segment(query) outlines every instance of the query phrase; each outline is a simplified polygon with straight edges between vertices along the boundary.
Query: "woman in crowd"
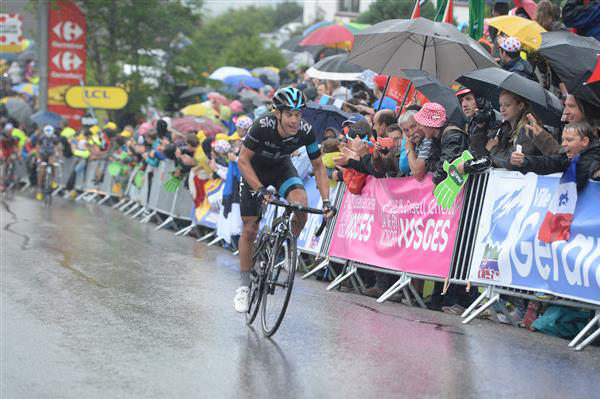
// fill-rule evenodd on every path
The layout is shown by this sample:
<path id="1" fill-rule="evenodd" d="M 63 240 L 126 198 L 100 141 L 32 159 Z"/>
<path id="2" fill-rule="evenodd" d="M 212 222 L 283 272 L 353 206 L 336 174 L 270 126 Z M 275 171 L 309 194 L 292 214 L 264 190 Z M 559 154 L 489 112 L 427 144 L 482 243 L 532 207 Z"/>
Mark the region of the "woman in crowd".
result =
<path id="1" fill-rule="evenodd" d="M 510 160 L 512 152 L 520 146 L 522 153 L 526 155 L 552 155 L 558 153 L 560 146 L 553 136 L 541 128 L 542 125 L 531 112 L 528 104 L 526 100 L 512 92 L 505 90 L 499 95 L 500 109 L 501 113 L 504 120 L 495 138 L 489 140 L 486 147 L 495 166 L 508 169 L 514 169 L 514 165 L 511 164 Z"/>

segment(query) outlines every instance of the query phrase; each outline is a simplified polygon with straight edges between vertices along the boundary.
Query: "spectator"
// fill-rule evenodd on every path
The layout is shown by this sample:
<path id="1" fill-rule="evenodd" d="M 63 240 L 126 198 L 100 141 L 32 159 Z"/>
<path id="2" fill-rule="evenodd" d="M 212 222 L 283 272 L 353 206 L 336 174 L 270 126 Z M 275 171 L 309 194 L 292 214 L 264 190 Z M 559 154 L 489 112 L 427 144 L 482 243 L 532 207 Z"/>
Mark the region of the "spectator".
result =
<path id="1" fill-rule="evenodd" d="M 498 31 L 495 27 L 490 26 L 488 30 L 489 35 L 491 43 L 493 43 L 492 56 L 497 59 L 499 58 L 499 44 L 497 39 L 499 38 Z M 492 13 L 492 17 L 495 17 L 503 15 L 508 15 L 509 11 L 509 7 L 507 2 L 503 1 L 497 1 L 493 4 Z"/>
<path id="2" fill-rule="evenodd" d="M 560 20 L 560 15 L 556 13 L 556 10 L 553 4 L 548 0 L 541 0 L 538 4 L 536 11 L 536 21 L 547 31 L 555 31 L 566 30 L 566 28 Z"/>
<path id="3" fill-rule="evenodd" d="M 510 162 L 511 155 L 517 145 L 521 145 L 522 151 L 525 155 L 550 155 L 558 153 L 560 147 L 557 141 L 548 133 L 541 128 L 542 124 L 530 113 L 528 103 L 521 97 L 509 91 L 503 90 L 499 96 L 500 108 L 504 121 L 501 125 L 497 137 L 489 140 L 486 148 L 490 151 L 490 155 L 493 163 L 496 167 L 500 167 L 508 169 L 514 169 L 514 167 Z"/>
<path id="4" fill-rule="evenodd" d="M 496 111 L 494 111 L 490 103 L 481 97 L 476 98 L 470 89 L 463 87 L 456 93 L 461 103 L 463 112 L 467 119 L 467 126 L 466 130 L 469 137 L 469 150 L 475 158 L 489 156 L 489 151 L 485 148 L 490 134 L 495 135 L 495 133 L 500 126 Z"/>
<path id="5" fill-rule="evenodd" d="M 372 159 L 373 168 L 379 173 L 384 175 L 387 177 L 393 177 L 405 175 L 407 171 L 410 172 L 407 164 L 402 172 L 400 165 L 401 152 L 405 150 L 402 144 L 402 130 L 398 125 L 394 123 L 387 128 L 383 140 L 378 140 L 375 144 Z"/>
<path id="6" fill-rule="evenodd" d="M 521 50 L 521 42 L 516 37 L 507 37 L 500 41 L 499 45 L 500 47 L 500 62 L 503 69 L 508 71 L 517 73 L 529 79 L 537 82 L 537 79 L 529 62 L 521 58 L 520 54 Z"/>
<path id="7" fill-rule="evenodd" d="M 565 100 L 565 106 L 562 119 L 568 123 L 585 121 L 592 125 L 592 127 L 598 129 L 600 126 L 600 107 L 594 105 L 578 97 L 568 94 Z"/>
<path id="8" fill-rule="evenodd" d="M 323 133 L 323 145 L 325 141 L 332 138 L 337 140 L 339 136 L 339 132 L 334 128 L 333 127 L 329 127 L 325 129 Z"/>
<path id="9" fill-rule="evenodd" d="M 428 170 L 427 166 L 427 162 L 430 158 L 431 148 L 431 139 L 425 138 L 421 131 L 416 131 L 417 123 L 413 116 L 418 112 L 418 109 L 408 109 L 398 118 L 398 123 L 402 130 L 405 142 L 405 149 L 410 171 L 413 177 L 420 181 L 424 177 Z M 435 162 L 429 162 L 430 171 L 434 170 L 432 168 Z"/>
<path id="10" fill-rule="evenodd" d="M 583 0 L 568 0 L 562 10 L 562 18 L 565 25 L 570 28 L 575 28 L 580 35 L 593 37 L 598 40 L 600 40 L 600 0 L 594 0 L 589 1 Z"/>
<path id="11" fill-rule="evenodd" d="M 321 82 L 316 86 L 317 92 L 317 99 L 324 95 L 326 95 L 330 94 L 327 89 L 327 85 L 323 82 Z"/>
<path id="12" fill-rule="evenodd" d="M 511 164 L 523 173 L 532 172 L 541 175 L 563 172 L 567 169 L 572 159 L 579 155 L 576 170 L 576 179 L 577 189 L 580 191 L 584 189 L 590 179 L 600 180 L 600 145 L 598 142 L 598 138 L 591 125 L 586 122 L 573 122 L 565 127 L 563 134 L 562 147 L 565 151 L 559 154 L 540 156 L 526 156 L 521 152 L 513 152 L 511 156 Z"/>
<path id="13" fill-rule="evenodd" d="M 444 160 L 450 163 L 461 156 L 463 151 L 468 148 L 468 139 L 466 134 L 459 127 L 448 124 L 444 107 L 440 104 L 436 103 L 427 103 L 413 116 L 417 124 L 415 131 L 421 133 L 427 138 L 431 139 L 432 149 L 428 161 L 435 163 L 433 170 L 433 183 L 437 185 L 446 178 L 447 174 L 443 169 Z"/>
<path id="14" fill-rule="evenodd" d="M 240 115 L 242 116 L 239 116 L 235 123 L 236 127 L 236 132 L 239 136 L 241 140 L 244 138 L 248 130 L 252 125 L 253 122 L 251 118 L 245 115 Z"/>
<path id="15" fill-rule="evenodd" d="M 377 137 L 385 137 L 386 130 L 393 124 L 396 124 L 397 119 L 395 114 L 393 110 L 387 109 L 383 109 L 376 112 L 373 118 L 373 127 L 375 131 Z"/>
<path id="16" fill-rule="evenodd" d="M 327 91 L 333 98 L 338 99 L 344 101 L 348 99 L 348 97 L 349 93 L 347 88 L 341 85 L 339 81 L 327 80 L 326 83 L 327 87 Z"/>

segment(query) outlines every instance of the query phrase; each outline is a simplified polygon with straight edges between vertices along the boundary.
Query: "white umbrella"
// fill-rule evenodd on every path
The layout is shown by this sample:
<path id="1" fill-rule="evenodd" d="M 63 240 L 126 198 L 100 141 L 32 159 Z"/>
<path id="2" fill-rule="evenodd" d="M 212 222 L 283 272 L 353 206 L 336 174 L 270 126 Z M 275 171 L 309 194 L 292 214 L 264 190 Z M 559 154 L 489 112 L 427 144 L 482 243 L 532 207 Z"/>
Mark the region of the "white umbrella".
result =
<path id="1" fill-rule="evenodd" d="M 215 80 L 224 80 L 227 76 L 240 75 L 253 76 L 248 70 L 241 68 L 235 67 L 225 66 L 219 68 L 212 73 L 208 78 Z"/>

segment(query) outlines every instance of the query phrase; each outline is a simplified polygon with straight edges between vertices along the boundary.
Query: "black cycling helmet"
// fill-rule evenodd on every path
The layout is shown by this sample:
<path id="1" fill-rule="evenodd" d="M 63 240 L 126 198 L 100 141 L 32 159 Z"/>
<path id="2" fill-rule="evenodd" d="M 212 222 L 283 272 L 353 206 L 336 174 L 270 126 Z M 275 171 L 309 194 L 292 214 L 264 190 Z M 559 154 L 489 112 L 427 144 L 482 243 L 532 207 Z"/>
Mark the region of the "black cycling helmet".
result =
<path id="1" fill-rule="evenodd" d="M 303 110 L 306 106 L 306 98 L 302 91 L 292 87 L 284 87 L 277 90 L 272 99 L 273 105 L 275 109 L 280 110 Z"/>

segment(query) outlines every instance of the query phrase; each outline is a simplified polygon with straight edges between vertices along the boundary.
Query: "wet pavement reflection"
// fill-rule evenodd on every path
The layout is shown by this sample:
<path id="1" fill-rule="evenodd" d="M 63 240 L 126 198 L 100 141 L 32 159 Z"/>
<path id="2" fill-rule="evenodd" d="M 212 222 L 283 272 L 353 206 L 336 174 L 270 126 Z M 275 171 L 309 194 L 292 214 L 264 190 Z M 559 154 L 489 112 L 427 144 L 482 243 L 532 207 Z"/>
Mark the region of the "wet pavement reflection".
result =
<path id="1" fill-rule="evenodd" d="M 255 329 L 245 327 L 244 319 L 233 311 L 232 298 L 239 279 L 237 258 L 223 249 L 206 246 L 189 237 L 175 237 L 172 231 L 154 231 L 154 224 L 142 225 L 105 206 L 56 200 L 49 210 L 27 197 L 18 195 L 2 205 L 1 218 L 2 398 L 58 397 L 63 398 L 199 398 L 333 398 L 413 397 L 418 398 L 593 398 L 600 390 L 600 349 L 593 346 L 580 353 L 568 350 L 566 341 L 478 319 L 464 327 L 457 316 L 413 308 L 395 303 L 376 304 L 375 300 L 348 292 L 326 292 L 324 282 L 297 279 L 285 320 L 273 339 L 264 339 L 257 323 Z"/>

